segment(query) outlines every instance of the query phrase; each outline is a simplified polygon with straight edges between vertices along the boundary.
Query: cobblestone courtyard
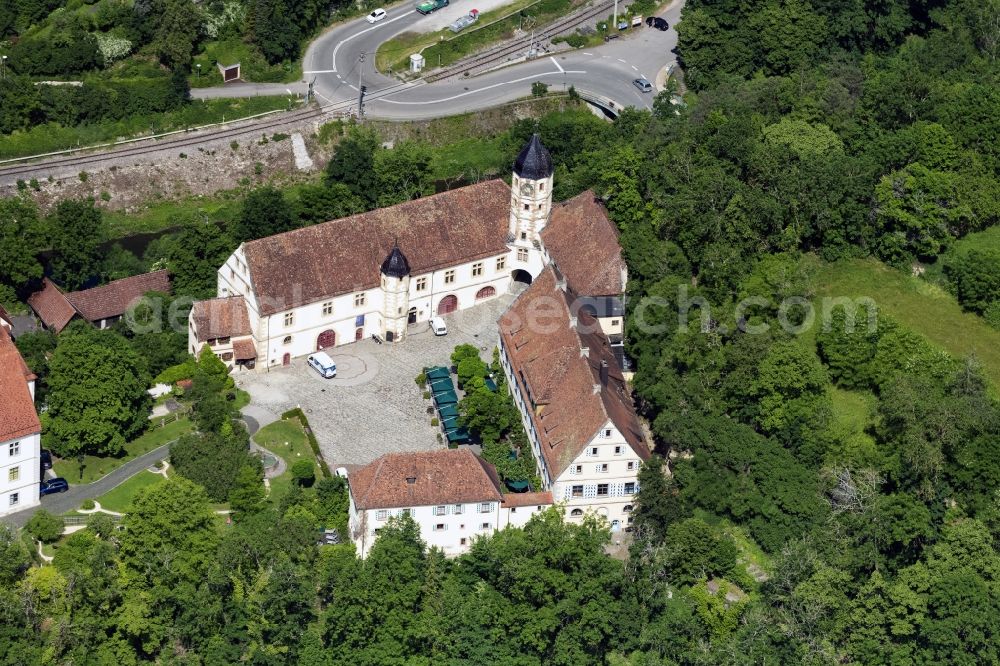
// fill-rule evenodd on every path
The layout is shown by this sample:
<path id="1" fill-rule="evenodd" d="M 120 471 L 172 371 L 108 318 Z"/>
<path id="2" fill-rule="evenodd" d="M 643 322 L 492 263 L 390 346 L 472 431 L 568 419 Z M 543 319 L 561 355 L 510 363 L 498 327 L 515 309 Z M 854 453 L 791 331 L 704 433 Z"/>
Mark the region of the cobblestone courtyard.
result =
<path id="1" fill-rule="evenodd" d="M 299 405 L 305 411 L 330 468 L 365 464 L 385 453 L 434 449 L 443 446 L 436 441 L 437 427 L 431 426 L 430 401 L 424 399 L 414 379 L 424 366 L 450 365 L 450 355 L 455 346 L 467 342 L 478 347 L 484 360 L 490 361 L 498 338 L 496 321 L 514 298 L 506 294 L 486 303 L 446 316 L 448 335 L 435 337 L 424 322 L 412 326 L 406 338 L 398 344 L 378 344 L 369 339 L 327 351 L 338 366 L 337 378 L 323 379 L 306 364 L 305 357 L 294 359 L 289 367 L 273 368 L 268 372 L 240 374 L 236 376 L 237 385 L 251 393 L 251 404 L 278 415 Z"/>

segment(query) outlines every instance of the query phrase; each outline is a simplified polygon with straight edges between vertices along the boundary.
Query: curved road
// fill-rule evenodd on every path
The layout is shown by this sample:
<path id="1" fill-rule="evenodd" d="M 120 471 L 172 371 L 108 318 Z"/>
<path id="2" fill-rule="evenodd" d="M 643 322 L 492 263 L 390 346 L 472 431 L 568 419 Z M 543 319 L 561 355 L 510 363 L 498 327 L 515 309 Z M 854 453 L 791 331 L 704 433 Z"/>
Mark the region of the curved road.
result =
<path id="1" fill-rule="evenodd" d="M 676 59 L 672 52 L 678 40 L 673 26 L 679 19 L 684 0 L 675 0 L 662 14 L 672 27 L 666 33 L 646 26 L 632 29 L 618 39 L 592 49 L 566 51 L 510 66 L 466 79 L 449 78 L 428 85 L 421 82 L 406 84 L 375 71 L 373 66 L 375 50 L 385 41 L 407 30 L 427 31 L 445 26 L 472 7 L 471 2 L 457 2 L 426 17 L 415 12 L 411 1 L 389 8 L 385 19 L 373 26 L 362 18 L 334 27 L 315 40 L 307 50 L 303 64 L 306 80 L 315 80 L 315 90 L 321 104 L 356 110 L 359 76 L 367 87 L 365 116 L 394 120 L 435 118 L 494 106 L 528 95 L 533 82 L 542 81 L 554 89 L 571 86 L 612 99 L 623 106 L 650 107 L 653 94 L 640 92 L 630 83 L 640 75 L 654 82 L 659 71 Z"/>

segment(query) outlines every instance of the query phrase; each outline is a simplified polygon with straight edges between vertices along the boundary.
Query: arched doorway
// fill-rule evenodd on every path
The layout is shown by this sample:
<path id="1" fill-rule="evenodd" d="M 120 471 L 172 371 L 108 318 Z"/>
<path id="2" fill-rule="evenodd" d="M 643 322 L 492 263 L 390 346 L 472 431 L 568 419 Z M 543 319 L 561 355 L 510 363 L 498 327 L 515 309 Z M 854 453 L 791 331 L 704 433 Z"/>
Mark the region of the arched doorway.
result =
<path id="1" fill-rule="evenodd" d="M 355 337 L 355 341 L 360 341 L 363 339 L 364 335 L 364 328 L 360 327 L 356 329 Z"/>
<path id="2" fill-rule="evenodd" d="M 336 333 L 332 330 L 325 330 L 318 335 L 316 347 L 318 351 L 336 346 Z"/>
<path id="3" fill-rule="evenodd" d="M 282 364 L 284 366 L 286 366 L 290 365 L 291 357 L 290 353 L 286 353 L 283 355 Z"/>
<path id="4" fill-rule="evenodd" d="M 458 300 L 456 295 L 448 295 L 441 300 L 438 305 L 437 312 L 438 315 L 443 315 L 451 313 L 458 309 Z"/>
<path id="5" fill-rule="evenodd" d="M 522 269 L 515 269 L 511 275 L 513 281 L 521 284 L 530 285 L 532 282 L 532 278 L 531 274 L 526 271 Z"/>
<path id="6" fill-rule="evenodd" d="M 475 298 L 477 301 L 483 299 L 490 298 L 496 295 L 496 289 L 492 286 L 487 286 L 480 289 L 476 294 Z"/>
<path id="7" fill-rule="evenodd" d="M 408 312 L 408 317 L 407 321 L 408 325 L 416 324 L 417 320 L 417 307 L 411 307 Z"/>

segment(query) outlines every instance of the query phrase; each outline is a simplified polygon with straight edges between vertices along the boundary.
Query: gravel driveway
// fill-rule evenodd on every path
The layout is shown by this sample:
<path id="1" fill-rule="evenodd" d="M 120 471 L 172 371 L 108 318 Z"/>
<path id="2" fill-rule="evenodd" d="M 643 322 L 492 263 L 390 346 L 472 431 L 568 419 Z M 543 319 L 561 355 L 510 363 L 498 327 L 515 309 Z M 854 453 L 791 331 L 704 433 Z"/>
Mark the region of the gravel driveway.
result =
<path id="1" fill-rule="evenodd" d="M 448 335 L 439 337 L 433 335 L 425 323 L 414 325 L 402 343 L 380 345 L 369 339 L 327 351 L 339 367 L 337 378 L 324 379 L 306 365 L 305 357 L 294 359 L 290 366 L 256 374 L 250 373 L 236 376 L 237 385 L 250 393 L 252 404 L 277 414 L 298 406 L 305 411 L 329 467 L 365 464 L 388 452 L 415 451 L 440 448 L 436 435 L 439 430 L 430 423 L 432 416 L 427 413 L 432 401 L 425 400 L 414 380 L 424 366 L 450 365 L 450 355 L 456 344 L 469 343 L 478 346 L 484 360 L 490 361 L 498 338 L 496 321 L 514 298 L 510 295 L 503 295 L 491 301 L 447 316 Z"/>

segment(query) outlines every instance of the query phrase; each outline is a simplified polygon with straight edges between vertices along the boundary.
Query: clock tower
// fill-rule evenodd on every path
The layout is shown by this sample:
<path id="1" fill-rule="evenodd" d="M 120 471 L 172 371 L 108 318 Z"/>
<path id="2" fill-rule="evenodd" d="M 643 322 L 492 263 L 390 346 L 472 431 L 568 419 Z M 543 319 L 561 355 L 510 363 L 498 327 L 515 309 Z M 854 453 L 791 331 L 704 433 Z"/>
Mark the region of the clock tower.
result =
<path id="1" fill-rule="evenodd" d="M 538 134 L 534 134 L 515 160 L 511 189 L 512 195 L 508 238 L 515 247 L 538 249 L 540 243 L 538 234 L 546 225 L 551 210 L 553 177 L 553 168 L 550 154 L 541 143 Z"/>

